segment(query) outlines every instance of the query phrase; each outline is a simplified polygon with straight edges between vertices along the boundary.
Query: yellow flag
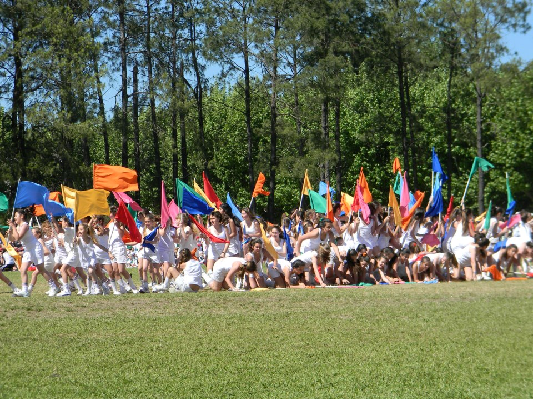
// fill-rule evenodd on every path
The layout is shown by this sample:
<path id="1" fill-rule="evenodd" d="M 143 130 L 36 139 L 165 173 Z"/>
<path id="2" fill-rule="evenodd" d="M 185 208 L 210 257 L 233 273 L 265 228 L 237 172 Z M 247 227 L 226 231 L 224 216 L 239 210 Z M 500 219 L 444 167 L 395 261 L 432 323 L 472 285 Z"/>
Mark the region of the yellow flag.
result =
<path id="1" fill-rule="evenodd" d="M 196 182 L 196 180 L 194 180 L 194 190 L 206 201 L 209 206 L 213 208 L 217 208 L 215 204 L 216 203 L 211 202 L 205 193 Z"/>
<path id="2" fill-rule="evenodd" d="M 486 218 L 487 211 L 484 212 L 477 217 L 475 218 L 475 222 L 480 222 Z"/>
<path id="3" fill-rule="evenodd" d="M 80 191 L 75 191 L 75 202 L 74 215 L 76 220 L 79 220 L 87 216 L 95 215 L 108 215 L 110 211 L 108 201 L 109 191 L 101 189 L 90 189 L 92 190 Z"/>
<path id="4" fill-rule="evenodd" d="M 264 242 L 264 247 L 267 251 L 273 258 L 274 259 L 278 259 L 278 254 L 272 245 L 269 238 L 267 237 L 263 227 L 261 223 L 259 223 L 262 234 L 263 244 Z"/>
<path id="5" fill-rule="evenodd" d="M 7 243 L 7 241 L 4 236 L 0 233 L 0 238 L 4 247 L 10 255 L 14 258 L 17 263 L 19 268 L 21 265 L 21 257 L 17 252 L 11 245 Z"/>
<path id="6" fill-rule="evenodd" d="M 395 196 L 395 194 L 391 186 L 390 185 L 389 202 L 388 206 L 392 207 L 393 209 L 395 224 L 397 226 L 401 226 L 402 224 L 402 217 L 400 211 L 399 205 Z"/>
<path id="7" fill-rule="evenodd" d="M 304 180 L 301 194 L 304 195 L 309 195 L 308 190 L 313 190 L 308 175 L 308 171 L 306 168 L 305 173 Z"/>
<path id="8" fill-rule="evenodd" d="M 344 211 L 347 216 L 350 214 L 352 205 L 355 198 L 346 193 L 342 192 L 341 193 L 341 202 L 340 200 L 341 206 L 341 210 Z"/>
<path id="9" fill-rule="evenodd" d="M 61 185 L 62 191 L 62 193 L 64 205 L 68 208 L 71 208 L 73 211 L 75 208 L 75 194 L 77 190 Z"/>

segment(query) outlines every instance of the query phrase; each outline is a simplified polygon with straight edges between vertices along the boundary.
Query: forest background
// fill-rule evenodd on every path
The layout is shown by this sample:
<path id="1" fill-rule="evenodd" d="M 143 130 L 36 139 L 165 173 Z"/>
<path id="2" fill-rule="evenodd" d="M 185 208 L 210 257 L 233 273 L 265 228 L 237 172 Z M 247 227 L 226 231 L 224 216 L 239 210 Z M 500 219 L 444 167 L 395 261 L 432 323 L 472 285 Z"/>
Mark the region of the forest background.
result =
<path id="1" fill-rule="evenodd" d="M 139 173 L 140 191 L 132 195 L 144 206 L 159 212 L 161 179 L 165 181 L 169 198 L 176 177 L 192 185 L 194 177 L 200 184 L 204 170 L 222 201 L 228 191 L 239 206 L 247 206 L 259 171 L 267 177 L 266 189 L 272 194 L 257 200 L 257 212 L 275 222 L 282 211 L 298 207 L 305 168 L 316 191 L 320 180 L 329 181 L 339 199 L 341 191 L 351 194 L 362 166 L 374 198 L 387 204 L 389 189 L 395 178 L 390 165 L 399 156 L 412 190 L 431 192 L 431 150 L 434 146 L 449 180 L 445 183 L 443 196 L 461 198 L 475 155 L 493 162 L 495 169 L 475 176 L 466 197 L 466 205 L 482 212 L 492 199 L 494 205 L 507 206 L 505 173 L 509 172 L 511 189 L 518 208 L 532 209 L 533 147 L 532 60 L 502 59 L 507 50 L 501 37 L 505 31 L 527 32 L 530 2 L 506 0 L 436 0 L 421 2 L 410 0 L 256 0 L 144 1 L 46 0 L 16 0 L 0 2 L 0 93 L 4 107 L 0 109 L 0 190 L 14 200 L 18 179 L 34 181 L 59 192 L 61 183 L 80 190 L 92 188 L 92 163 L 103 163 L 133 168 Z M 111 75 L 121 77 L 112 112 L 106 112 L 105 99 Z"/>

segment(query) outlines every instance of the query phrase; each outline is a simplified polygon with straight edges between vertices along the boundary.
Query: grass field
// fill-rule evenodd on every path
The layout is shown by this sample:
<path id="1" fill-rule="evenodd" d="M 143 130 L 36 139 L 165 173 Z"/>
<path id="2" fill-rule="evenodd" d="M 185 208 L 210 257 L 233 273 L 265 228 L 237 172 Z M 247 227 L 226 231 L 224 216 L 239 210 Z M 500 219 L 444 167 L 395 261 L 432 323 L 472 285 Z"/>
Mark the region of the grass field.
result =
<path id="1" fill-rule="evenodd" d="M 157 294 L 86 297 L 48 298 L 44 294 L 47 288 L 41 279 L 31 298 L 12 298 L 6 285 L 0 286 L 0 398 L 284 398 L 533 398 L 533 281 L 515 281 L 367 287 L 351 289 L 272 290 L 260 292 L 204 292 L 197 294 Z M 6 274 L 20 286 L 17 272 Z"/>

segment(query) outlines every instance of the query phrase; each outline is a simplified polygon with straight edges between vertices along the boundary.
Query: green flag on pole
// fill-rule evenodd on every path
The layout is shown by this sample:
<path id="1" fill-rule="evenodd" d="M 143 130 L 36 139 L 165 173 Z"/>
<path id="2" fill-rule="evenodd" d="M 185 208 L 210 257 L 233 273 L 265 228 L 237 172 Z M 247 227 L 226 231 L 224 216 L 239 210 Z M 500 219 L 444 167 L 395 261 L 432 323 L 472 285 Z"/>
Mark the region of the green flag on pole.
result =
<path id="1" fill-rule="evenodd" d="M 2 193 L 0 193 L 0 212 L 4 212 L 8 210 L 9 206 L 8 205 L 8 200 L 6 196 Z"/>
<path id="2" fill-rule="evenodd" d="M 490 226 L 491 215 L 492 201 L 490 200 L 489 206 L 486 213 L 485 221 L 484 226 L 484 230 L 487 232 L 489 230 Z"/>
<path id="3" fill-rule="evenodd" d="M 507 209 L 511 207 L 510 206 L 514 200 L 512 196 L 510 185 L 509 176 L 507 172 L 506 175 L 506 181 L 507 199 Z"/>
<path id="4" fill-rule="evenodd" d="M 326 199 L 319 194 L 319 193 L 309 189 L 308 191 L 309 193 L 310 207 L 319 213 L 326 213 Z"/>
<path id="5" fill-rule="evenodd" d="M 471 170 L 470 174 L 470 178 L 477 172 L 478 168 L 480 168 L 485 172 L 487 172 L 490 168 L 494 168 L 494 165 L 492 164 L 488 161 L 484 159 L 479 157 L 475 157 Z"/>

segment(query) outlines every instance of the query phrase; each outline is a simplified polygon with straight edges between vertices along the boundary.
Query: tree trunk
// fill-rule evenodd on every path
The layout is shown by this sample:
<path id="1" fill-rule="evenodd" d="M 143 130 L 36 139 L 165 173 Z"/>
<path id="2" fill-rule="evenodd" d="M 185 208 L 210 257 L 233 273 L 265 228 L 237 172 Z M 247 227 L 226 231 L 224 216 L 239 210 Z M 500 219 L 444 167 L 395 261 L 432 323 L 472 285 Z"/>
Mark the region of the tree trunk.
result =
<path id="1" fill-rule="evenodd" d="M 329 161 L 327 157 L 329 152 L 329 123 L 328 119 L 329 111 L 329 102 L 328 98 L 324 98 L 321 105 L 321 124 L 323 136 L 324 152 L 325 156 L 324 161 L 324 170 L 323 175 L 325 183 L 330 181 Z"/>
<path id="2" fill-rule="evenodd" d="M 153 77 L 152 63 L 151 42 L 151 11 L 150 0 L 146 0 L 146 40 L 145 45 L 148 79 L 149 102 L 151 119 L 151 127 L 153 143 L 155 170 L 155 180 L 154 182 L 158 187 L 161 183 L 162 179 L 161 160 L 159 144 L 159 137 L 157 124 L 156 111 Z"/>
<path id="3" fill-rule="evenodd" d="M 100 78 L 98 59 L 96 52 L 92 54 L 93 69 L 95 76 L 96 80 L 97 96 L 98 100 L 99 108 L 98 114 L 101 119 L 101 126 L 104 144 L 104 164 L 110 164 L 109 139 L 107 127 L 107 120 L 106 118 L 104 102 L 102 90 L 102 84 Z M 95 43 L 95 33 L 93 28 L 91 26 L 91 35 L 93 39 L 93 43 Z"/>
<path id="4" fill-rule="evenodd" d="M 482 114 L 483 100 L 485 95 L 482 90 L 480 82 L 476 82 L 475 87 L 476 85 L 476 136 L 477 156 L 483 159 L 483 155 L 482 148 L 483 150 L 482 129 Z M 478 199 L 479 213 L 482 213 L 484 210 L 484 191 L 485 187 L 484 180 L 484 173 L 480 167 L 479 170 L 479 182 Z"/>
<path id="5" fill-rule="evenodd" d="M 177 107 L 178 109 L 177 98 L 177 82 L 178 78 L 177 65 L 177 28 L 174 22 L 176 19 L 176 7 L 175 2 L 171 2 L 171 20 L 173 21 L 172 34 L 171 73 L 171 125 L 172 147 L 172 172 L 173 176 L 172 180 L 174 186 L 174 183 L 178 177 L 178 131 L 177 124 L 178 114 Z"/>
<path id="6" fill-rule="evenodd" d="M 340 98 L 334 100 L 334 102 L 335 128 L 334 126 L 335 141 L 336 163 L 335 171 L 336 175 L 336 200 L 339 201 L 341 197 L 341 190 L 342 168 L 341 152 L 340 143 L 340 138 L 341 134 L 340 129 L 340 121 L 341 117 L 340 106 Z"/>
<path id="7" fill-rule="evenodd" d="M 452 169 L 452 81 L 454 73 L 454 50 L 452 46 L 451 47 L 449 69 L 449 73 L 447 85 L 447 97 L 446 118 L 447 140 L 447 174 L 449 178 L 447 181 L 447 198 L 451 199 L 452 191 L 451 183 Z"/>
<path id="8" fill-rule="evenodd" d="M 296 46 L 292 46 L 293 54 L 291 66 L 293 79 L 294 103 L 294 111 L 298 144 L 298 149 L 297 147 L 299 157 L 303 157 L 305 152 L 304 151 L 306 141 L 302 134 L 302 125 L 300 113 L 299 93 L 297 80 L 298 70 L 297 65 L 297 61 Z"/>
<path id="9" fill-rule="evenodd" d="M 20 53 L 19 41 L 22 28 L 20 24 L 20 13 L 15 11 L 13 23 L 13 60 L 15 69 L 14 74 L 12 97 L 12 104 L 11 127 L 13 137 L 18 154 L 18 163 L 21 179 L 27 179 L 26 161 L 27 157 L 26 155 L 25 136 L 24 132 L 25 128 L 25 111 L 24 98 L 23 75 L 22 59 Z M 13 7 L 17 6 L 14 0 L 12 3 Z"/>
<path id="10" fill-rule="evenodd" d="M 125 19 L 125 0 L 118 0 L 120 40 L 119 41 L 120 46 L 121 66 L 121 80 L 122 84 L 121 91 L 121 97 L 122 101 L 121 106 L 121 126 L 122 148 L 122 167 L 128 167 L 128 119 L 127 115 L 128 99 L 127 58 L 126 44 Z"/>
<path id="11" fill-rule="evenodd" d="M 132 120 L 133 124 L 134 146 L 134 152 L 135 170 L 137 171 L 138 181 L 139 188 L 141 188 L 140 184 L 141 174 L 142 174 L 140 158 L 140 132 L 138 119 L 139 115 L 139 98 L 138 75 L 138 66 L 136 61 L 133 70 L 133 85 L 132 108 Z M 140 190 L 134 193 L 136 200 L 140 201 Z"/>
<path id="12" fill-rule="evenodd" d="M 182 168 L 182 176 L 186 184 L 189 180 L 189 175 L 187 155 L 186 127 L 185 118 L 186 120 L 185 106 L 185 102 L 184 69 L 184 64 L 183 59 L 180 64 L 180 75 L 181 79 L 180 88 L 180 96 L 181 102 L 179 110 L 180 126 L 181 146 Z"/>
<path id="13" fill-rule="evenodd" d="M 412 178 L 412 182 L 414 193 L 418 188 L 418 181 L 417 158 L 417 151 L 415 139 L 416 130 L 414 118 L 411 106 L 410 93 L 410 87 L 408 75 L 407 71 L 404 75 L 405 82 L 404 86 L 406 95 L 406 112 L 408 117 L 410 134 L 409 145 L 412 166 L 413 172 Z"/>
<path id="14" fill-rule="evenodd" d="M 253 136 L 251 117 L 251 104 L 250 81 L 249 54 L 248 50 L 247 29 L 246 13 L 245 6 L 243 6 L 244 41 L 243 46 L 244 63 L 245 109 L 246 126 L 247 136 L 247 156 L 249 180 L 249 190 L 251 195 L 254 189 L 255 183 L 253 165 Z"/>
<path id="15" fill-rule="evenodd" d="M 270 173 L 269 182 L 270 194 L 268 200 L 268 216 L 270 221 L 274 223 L 275 201 L 276 175 L 277 160 L 276 156 L 277 134 L 276 126 L 277 122 L 277 82 L 278 78 L 277 73 L 278 56 L 277 49 L 277 39 L 279 31 L 279 22 L 277 17 L 275 17 L 274 22 L 273 53 L 273 60 L 271 82 L 270 122 Z"/>
<path id="16" fill-rule="evenodd" d="M 404 166 L 404 170 L 406 173 L 406 177 L 409 182 L 409 146 L 407 136 L 406 111 L 405 95 L 404 84 L 404 63 L 401 49 L 399 44 L 397 46 L 397 74 L 399 89 L 399 100 L 401 115 L 401 138 L 403 153 Z"/>

